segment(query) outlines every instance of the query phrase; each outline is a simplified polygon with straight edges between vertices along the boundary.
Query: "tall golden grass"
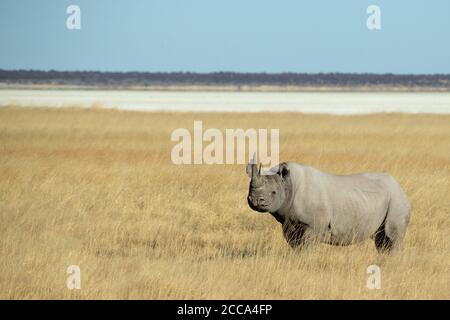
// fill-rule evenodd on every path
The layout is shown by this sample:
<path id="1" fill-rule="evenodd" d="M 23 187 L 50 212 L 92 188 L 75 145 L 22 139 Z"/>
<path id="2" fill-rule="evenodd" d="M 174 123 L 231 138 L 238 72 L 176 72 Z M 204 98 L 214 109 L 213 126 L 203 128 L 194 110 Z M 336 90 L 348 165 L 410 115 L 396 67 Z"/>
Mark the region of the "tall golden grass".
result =
<path id="1" fill-rule="evenodd" d="M 164 299 L 168 298 L 253 299 L 377 299 L 450 299 L 450 116 L 385 114 L 353 116 L 306 115 L 294 113 L 218 114 L 125 112 L 114 110 L 88 109 L 0 108 L 0 299 Z M 366 171 L 387 171 L 397 178 L 411 199 L 413 211 L 402 254 L 388 257 L 377 254 L 372 241 L 348 247 L 317 246 L 303 251 L 292 251 L 283 239 L 280 226 L 270 215 L 253 212 L 246 203 L 248 181 L 244 165 L 173 165 L 170 159 L 172 130 L 182 127 L 192 129 L 194 120 L 203 120 L 204 127 L 227 128 L 280 128 L 280 159 L 306 163 L 327 171 L 342 174 Z M 81 269 L 81 290 L 68 290 L 66 286 L 68 265 L 79 265 Z M 381 290 L 367 289 L 367 267 L 373 263 L 381 267 Z"/>

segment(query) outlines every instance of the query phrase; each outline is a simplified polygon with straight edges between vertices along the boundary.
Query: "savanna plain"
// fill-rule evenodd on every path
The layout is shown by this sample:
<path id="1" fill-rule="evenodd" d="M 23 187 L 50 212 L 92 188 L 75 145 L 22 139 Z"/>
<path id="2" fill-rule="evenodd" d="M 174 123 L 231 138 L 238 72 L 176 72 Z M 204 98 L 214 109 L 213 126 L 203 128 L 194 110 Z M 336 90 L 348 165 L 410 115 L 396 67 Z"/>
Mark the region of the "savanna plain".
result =
<path id="1" fill-rule="evenodd" d="M 151 113 L 90 108 L 27 108 L 9 106 L 0 109 L 0 298 L 7 299 L 346 299 L 450 299 L 450 115 L 377 114 L 353 116 L 309 115 L 298 113 Z M 399 181 L 412 202 L 412 214 L 402 253 L 394 256 L 378 255 L 371 240 L 348 247 L 321 245 L 299 251 L 292 250 L 283 239 L 280 225 L 268 214 L 253 212 L 246 203 L 248 180 L 244 165 L 173 165 L 170 156 L 175 143 L 170 140 L 171 132 L 179 127 L 192 130 L 194 120 L 202 120 L 204 128 L 280 128 L 280 161 L 294 161 L 311 165 L 328 172 L 346 174 L 368 171 L 388 171 Z M 66 285 L 68 265 L 79 265 L 81 272 L 81 289 L 69 290 Z M 367 289 L 367 266 L 378 265 L 381 271 L 381 289 Z"/>

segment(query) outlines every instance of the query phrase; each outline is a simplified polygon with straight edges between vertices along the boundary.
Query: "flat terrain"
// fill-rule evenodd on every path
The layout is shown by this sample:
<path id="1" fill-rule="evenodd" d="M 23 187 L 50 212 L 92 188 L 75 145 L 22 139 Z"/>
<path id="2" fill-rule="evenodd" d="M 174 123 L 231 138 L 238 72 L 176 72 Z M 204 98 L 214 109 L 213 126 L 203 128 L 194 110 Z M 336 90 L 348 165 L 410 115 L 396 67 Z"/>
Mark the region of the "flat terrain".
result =
<path id="1" fill-rule="evenodd" d="M 354 116 L 303 115 L 298 113 L 254 114 L 186 113 L 147 113 L 97 109 L 55 108 L 51 109 L 0 107 L 0 298 L 31 299 L 127 298 L 148 299 L 183 298 L 316 299 L 320 298 L 341 299 L 355 298 L 396 299 L 422 298 L 450 299 L 450 116 L 385 114 Z M 396 177 L 410 197 L 414 208 L 402 255 L 387 257 L 378 255 L 371 240 L 351 247 L 318 246 L 301 252 L 291 250 L 283 239 L 280 226 L 270 215 L 253 212 L 246 204 L 248 181 L 244 165 L 172 165 L 170 155 L 174 142 L 170 142 L 170 134 L 176 127 L 192 129 L 194 120 L 202 120 L 204 127 L 229 128 L 280 128 L 280 159 L 310 164 L 323 170 L 340 174 L 368 171 L 387 171 Z M 68 290 L 66 286 L 66 270 L 69 265 L 79 265 L 81 269 L 81 290 Z M 381 266 L 381 290 L 367 290 L 367 267 L 373 264 Z"/>
<path id="2" fill-rule="evenodd" d="M 296 112 L 322 114 L 352 115 L 390 112 L 407 113 L 450 114 L 450 92 L 316 92 L 312 91 L 304 92 L 230 92 L 208 91 L 178 91 L 174 92 L 162 91 L 126 90 L 42 90 L 36 88 L 32 90 L 0 90 L 0 106 L 51 107 L 110 107 L 122 110 L 144 111 L 205 112 Z"/>

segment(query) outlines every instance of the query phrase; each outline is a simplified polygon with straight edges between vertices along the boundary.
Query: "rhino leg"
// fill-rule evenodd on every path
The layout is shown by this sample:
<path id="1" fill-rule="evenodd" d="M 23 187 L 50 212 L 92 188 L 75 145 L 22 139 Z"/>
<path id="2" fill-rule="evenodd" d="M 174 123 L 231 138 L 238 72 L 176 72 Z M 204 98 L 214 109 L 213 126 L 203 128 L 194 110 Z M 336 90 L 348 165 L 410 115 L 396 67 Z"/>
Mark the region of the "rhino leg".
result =
<path id="1" fill-rule="evenodd" d="M 409 222 L 410 210 L 409 203 L 391 203 L 386 218 L 375 234 L 374 237 L 375 245 L 378 251 L 381 252 L 389 253 L 393 251 L 401 251 L 404 237 L 405 235 L 407 226 Z"/>
<path id="2" fill-rule="evenodd" d="M 283 225 L 283 234 L 285 238 L 288 243 L 293 249 L 297 248 L 301 248 L 305 246 L 308 242 L 307 230 L 308 226 L 303 223 L 288 219 Z"/>
<path id="3" fill-rule="evenodd" d="M 398 183 L 393 177 L 390 176 L 385 179 L 385 187 L 389 192 L 390 196 L 388 208 L 384 222 L 373 236 L 377 250 L 380 252 L 384 252 L 401 251 L 403 241 L 410 218 L 411 206 L 406 194 Z"/>
<path id="4" fill-rule="evenodd" d="M 393 243 L 391 239 L 386 235 L 385 228 L 385 222 L 384 220 L 382 224 L 377 231 L 373 236 L 376 248 L 378 252 L 382 253 L 386 252 L 390 252 L 393 246 Z"/>

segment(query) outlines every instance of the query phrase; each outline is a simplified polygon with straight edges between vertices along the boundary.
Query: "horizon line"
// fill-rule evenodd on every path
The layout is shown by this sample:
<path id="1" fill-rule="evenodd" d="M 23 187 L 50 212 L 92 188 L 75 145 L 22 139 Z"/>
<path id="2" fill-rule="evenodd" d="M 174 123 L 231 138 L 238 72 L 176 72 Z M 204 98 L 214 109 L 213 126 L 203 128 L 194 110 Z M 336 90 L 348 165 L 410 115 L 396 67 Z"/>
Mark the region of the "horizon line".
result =
<path id="1" fill-rule="evenodd" d="M 384 76 L 388 75 L 397 76 L 450 76 L 450 73 L 398 73 L 386 72 L 382 73 L 370 72 L 343 72 L 339 71 L 323 72 L 297 72 L 293 71 L 271 72 L 260 71 L 256 72 L 232 71 L 223 71 L 225 70 L 203 72 L 193 71 L 137 71 L 129 70 L 131 71 L 91 70 L 82 69 L 76 70 L 68 70 L 46 69 L 6 69 L 0 68 L 0 72 L 55 72 L 66 73 L 70 72 L 77 73 L 120 73 L 124 74 L 129 73 L 163 74 L 197 74 L 201 75 L 216 74 L 239 74 L 243 75 L 248 74 L 271 75 L 293 74 L 310 75 L 326 75 L 330 74 L 337 75 L 369 75 Z"/>

